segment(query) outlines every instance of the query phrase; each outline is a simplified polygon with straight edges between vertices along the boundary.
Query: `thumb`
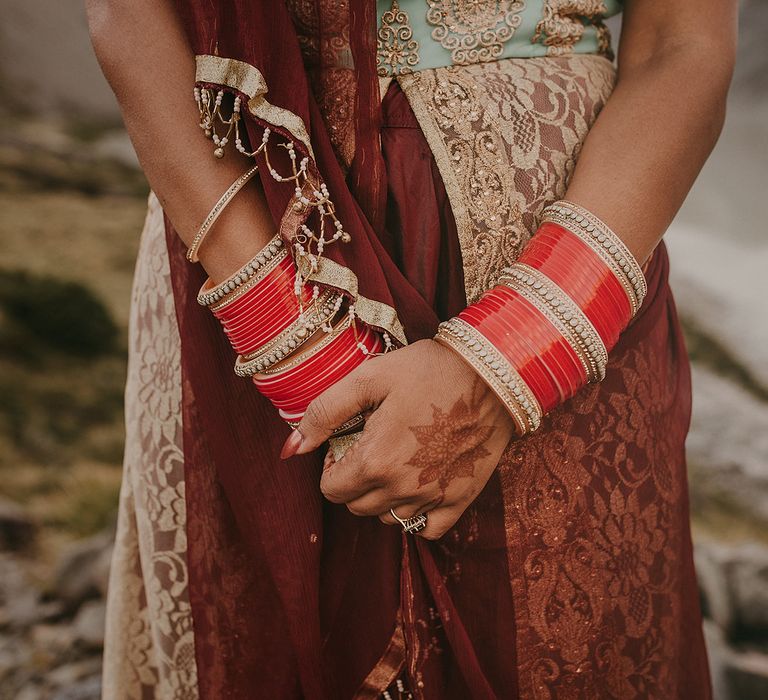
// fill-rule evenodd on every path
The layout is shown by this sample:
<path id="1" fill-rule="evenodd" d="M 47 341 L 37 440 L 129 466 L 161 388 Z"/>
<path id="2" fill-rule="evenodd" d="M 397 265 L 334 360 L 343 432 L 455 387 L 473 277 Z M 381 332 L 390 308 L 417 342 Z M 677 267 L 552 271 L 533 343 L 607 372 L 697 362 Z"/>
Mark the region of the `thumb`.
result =
<path id="1" fill-rule="evenodd" d="M 387 389 L 379 374 L 373 366 L 378 364 L 377 359 L 372 357 L 326 390 L 309 404 L 300 423 L 287 439 L 280 454 L 282 459 L 310 452 L 318 447 L 330 437 L 334 430 L 353 417 L 380 404 L 386 395 Z"/>

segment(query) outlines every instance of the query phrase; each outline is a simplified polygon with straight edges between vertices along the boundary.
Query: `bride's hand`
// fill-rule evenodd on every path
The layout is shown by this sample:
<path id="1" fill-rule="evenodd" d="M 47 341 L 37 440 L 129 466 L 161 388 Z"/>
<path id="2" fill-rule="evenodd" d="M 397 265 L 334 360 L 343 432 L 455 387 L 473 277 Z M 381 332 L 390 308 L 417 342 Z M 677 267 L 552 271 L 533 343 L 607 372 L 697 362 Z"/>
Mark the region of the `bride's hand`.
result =
<path id="1" fill-rule="evenodd" d="M 327 456 L 320 486 L 324 496 L 334 503 L 345 503 L 351 512 L 360 516 L 379 516 L 384 523 L 395 524 L 390 508 L 401 518 L 428 511 L 428 526 L 418 534 L 432 540 L 444 535 L 487 483 L 514 431 L 514 425 L 499 399 L 456 353 L 432 340 L 423 340 L 392 353 L 369 359 L 311 403 L 297 430 L 288 439 L 282 453 L 283 458 L 317 449 L 331 434 L 334 429 L 362 411 L 368 418 L 360 437 L 338 462 Z"/>

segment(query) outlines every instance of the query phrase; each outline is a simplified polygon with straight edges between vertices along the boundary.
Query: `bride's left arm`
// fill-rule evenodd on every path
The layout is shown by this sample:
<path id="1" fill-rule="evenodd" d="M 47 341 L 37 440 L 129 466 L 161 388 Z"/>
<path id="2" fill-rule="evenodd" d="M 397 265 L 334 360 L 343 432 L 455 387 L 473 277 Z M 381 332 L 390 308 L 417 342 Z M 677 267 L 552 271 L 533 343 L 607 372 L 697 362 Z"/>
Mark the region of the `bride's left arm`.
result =
<path id="1" fill-rule="evenodd" d="M 587 137 L 565 198 L 595 213 L 617 233 L 640 263 L 645 261 L 659 241 L 678 210 L 716 142 L 725 118 L 726 98 L 735 60 L 738 1 L 730 0 L 626 0 L 618 58 L 617 86 Z"/>
<path id="2" fill-rule="evenodd" d="M 737 0 L 627 0 L 621 40 L 617 87 L 588 135 L 566 197 L 600 217 L 619 235 L 640 263 L 649 256 L 678 209 L 716 141 L 723 122 L 727 89 L 734 64 Z M 429 339 L 367 362 L 315 400 L 284 447 L 283 456 L 306 453 L 320 446 L 338 425 L 362 410 L 370 414 L 361 438 L 338 463 L 328 456 L 321 482 L 322 493 L 332 502 L 345 503 L 354 514 L 380 517 L 384 522 L 395 523 L 387 511 L 394 507 L 401 518 L 429 510 L 428 527 L 420 534 L 433 540 L 445 533 L 484 487 L 516 429 L 503 404 L 458 353 Z"/>

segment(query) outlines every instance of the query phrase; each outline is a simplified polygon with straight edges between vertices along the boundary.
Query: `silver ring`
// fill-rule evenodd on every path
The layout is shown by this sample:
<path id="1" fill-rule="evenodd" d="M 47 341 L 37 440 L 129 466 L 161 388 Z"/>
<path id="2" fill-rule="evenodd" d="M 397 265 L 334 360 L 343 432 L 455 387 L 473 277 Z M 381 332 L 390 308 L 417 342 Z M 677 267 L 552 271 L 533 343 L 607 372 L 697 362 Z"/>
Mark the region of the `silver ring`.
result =
<path id="1" fill-rule="evenodd" d="M 405 519 L 399 517 L 395 512 L 393 508 L 390 508 L 390 513 L 402 527 L 404 532 L 408 534 L 414 534 L 419 532 L 426 528 L 427 522 L 427 514 L 425 513 L 417 514 Z"/>

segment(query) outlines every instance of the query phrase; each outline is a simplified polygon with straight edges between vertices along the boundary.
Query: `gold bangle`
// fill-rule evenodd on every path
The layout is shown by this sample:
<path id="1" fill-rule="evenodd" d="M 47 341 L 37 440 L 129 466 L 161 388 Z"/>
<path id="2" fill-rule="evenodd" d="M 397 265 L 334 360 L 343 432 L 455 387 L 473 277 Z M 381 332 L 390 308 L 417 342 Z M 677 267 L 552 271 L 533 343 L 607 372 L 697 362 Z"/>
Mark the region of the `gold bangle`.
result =
<path id="1" fill-rule="evenodd" d="M 274 338 L 266 343 L 254 352 L 244 356 L 239 354 L 235 364 L 235 374 L 245 377 L 263 372 L 270 367 L 287 358 L 307 342 L 322 325 L 332 319 L 338 311 L 337 300 L 341 298 L 341 294 L 329 290 L 311 304 L 309 308 L 309 314 L 300 316 Z"/>
<path id="2" fill-rule="evenodd" d="M 204 240 L 212 227 L 222 212 L 233 198 L 241 189 L 255 174 L 258 170 L 258 165 L 255 165 L 238 178 L 223 194 L 213 207 L 204 221 L 194 238 L 186 254 L 187 261 L 194 263 L 199 261 L 198 254 L 199 250 Z"/>
<path id="3" fill-rule="evenodd" d="M 532 391 L 514 368 L 482 334 L 461 319 L 453 318 L 440 324 L 435 340 L 453 349 L 474 369 L 505 405 L 512 417 L 521 435 L 534 431 L 541 425 L 542 410 Z"/>
<path id="4" fill-rule="evenodd" d="M 339 334 L 346 330 L 351 324 L 351 319 L 347 313 L 344 317 L 331 332 L 327 333 L 325 337 L 314 345 L 307 349 L 284 364 L 267 369 L 259 373 L 264 376 L 270 376 L 279 374 L 303 363 L 321 351 L 333 342 Z"/>

